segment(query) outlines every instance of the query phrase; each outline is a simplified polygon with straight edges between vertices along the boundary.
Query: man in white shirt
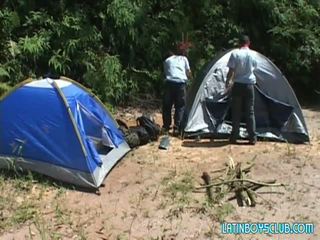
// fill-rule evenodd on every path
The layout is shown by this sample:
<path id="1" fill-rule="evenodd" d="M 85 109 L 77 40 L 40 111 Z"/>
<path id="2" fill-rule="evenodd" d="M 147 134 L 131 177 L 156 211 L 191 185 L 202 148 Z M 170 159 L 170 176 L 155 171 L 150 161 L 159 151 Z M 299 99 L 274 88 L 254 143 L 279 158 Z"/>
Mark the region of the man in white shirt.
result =
<path id="1" fill-rule="evenodd" d="M 246 124 L 248 135 L 249 140 L 249 144 L 255 145 L 257 138 L 255 132 L 256 128 L 254 110 L 254 86 L 256 83 L 256 78 L 253 71 L 257 68 L 257 63 L 252 52 L 249 47 L 250 43 L 250 40 L 248 36 L 242 36 L 240 40 L 241 47 L 236 51 L 233 52 L 230 57 L 227 66 L 229 67 L 229 71 L 227 75 L 227 80 L 226 84 L 227 90 L 232 84 L 232 105 L 231 103 L 232 111 L 232 131 L 230 139 L 230 143 L 236 143 L 239 133 L 240 122 L 241 120 L 242 106 L 244 106 L 245 112 Z"/>
<path id="2" fill-rule="evenodd" d="M 183 45 L 179 45 L 177 48 L 177 55 L 170 51 L 170 57 L 166 58 L 163 64 L 165 76 L 165 88 L 163 102 L 163 110 L 162 114 L 163 122 L 163 128 L 164 132 L 168 133 L 171 125 L 172 120 L 171 113 L 173 104 L 175 109 L 174 118 L 174 133 L 177 133 L 177 131 L 181 131 L 180 126 L 181 122 L 184 112 L 186 101 L 186 84 L 188 80 L 191 76 L 191 72 L 188 59 L 185 55 L 186 51 L 183 47 Z"/>

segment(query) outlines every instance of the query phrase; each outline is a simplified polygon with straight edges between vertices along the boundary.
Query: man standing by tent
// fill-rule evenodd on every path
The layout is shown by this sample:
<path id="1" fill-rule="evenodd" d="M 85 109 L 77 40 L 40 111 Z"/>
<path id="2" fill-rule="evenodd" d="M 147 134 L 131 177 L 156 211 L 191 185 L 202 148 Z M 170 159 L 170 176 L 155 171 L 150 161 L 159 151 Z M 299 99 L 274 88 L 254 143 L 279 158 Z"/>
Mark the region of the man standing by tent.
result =
<path id="1" fill-rule="evenodd" d="M 254 110 L 254 86 L 256 83 L 256 78 L 253 71 L 257 68 L 257 63 L 252 52 L 249 48 L 250 40 L 248 36 L 243 35 L 240 40 L 241 47 L 236 51 L 232 53 L 229 59 L 227 66 L 229 67 L 229 71 L 227 75 L 226 87 L 228 90 L 232 86 L 231 94 L 232 98 L 232 102 L 231 106 L 232 110 L 232 131 L 230 139 L 230 143 L 236 143 L 239 133 L 240 122 L 241 120 L 242 106 L 244 106 L 245 111 L 246 125 L 249 137 L 249 143 L 253 145 L 256 143 L 257 139 L 255 131 L 256 130 Z"/>
<path id="2" fill-rule="evenodd" d="M 189 45 L 182 43 L 177 46 L 177 53 L 169 52 L 169 57 L 165 59 L 164 63 L 165 83 L 165 87 L 163 101 L 163 111 L 162 115 L 163 121 L 163 131 L 168 134 L 172 121 L 171 114 L 173 104 L 175 109 L 174 118 L 174 127 L 173 132 L 176 133 L 181 130 L 180 126 L 184 112 L 186 101 L 186 84 L 188 80 L 191 76 L 191 72 L 188 60 L 186 56 L 186 50 Z"/>

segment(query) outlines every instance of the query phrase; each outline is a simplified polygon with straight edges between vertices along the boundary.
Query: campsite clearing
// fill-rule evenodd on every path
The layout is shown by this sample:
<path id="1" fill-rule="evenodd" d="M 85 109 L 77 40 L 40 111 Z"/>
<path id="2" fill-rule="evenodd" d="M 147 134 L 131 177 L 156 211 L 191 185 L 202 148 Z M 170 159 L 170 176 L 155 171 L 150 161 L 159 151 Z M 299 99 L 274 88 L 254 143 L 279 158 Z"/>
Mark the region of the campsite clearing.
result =
<path id="1" fill-rule="evenodd" d="M 303 112 L 308 128 L 311 140 L 310 144 L 297 145 L 275 142 L 258 142 L 256 146 L 242 145 L 230 145 L 222 140 L 211 141 L 207 140 L 196 141 L 171 138 L 169 150 L 158 150 L 159 142 L 154 142 L 134 150 L 127 154 L 111 172 L 104 181 L 105 186 L 100 188 L 100 195 L 73 189 L 35 174 L 20 175 L 2 172 L 0 176 L 0 239 L 115 239 L 119 240 L 132 239 L 178 239 L 291 239 L 319 239 L 320 213 L 320 189 L 319 185 L 320 175 L 320 109 L 304 108 Z M 215 177 L 214 170 L 223 168 L 230 157 L 244 164 L 254 159 L 255 166 L 251 168 L 251 176 L 262 181 L 276 178 L 278 183 L 288 184 L 287 188 L 261 188 L 256 207 L 238 207 L 235 200 L 212 205 L 208 203 L 205 192 L 195 192 L 194 188 L 204 183 L 200 176 L 205 171 Z M 223 220 L 229 222 L 306 222 L 315 224 L 315 235 L 285 235 L 222 235 L 219 222 Z M 135 109 L 127 109 L 115 114 L 131 123 L 135 123 L 135 119 L 141 112 Z M 160 122 L 161 117 L 160 113 L 155 113 L 156 119 Z"/>

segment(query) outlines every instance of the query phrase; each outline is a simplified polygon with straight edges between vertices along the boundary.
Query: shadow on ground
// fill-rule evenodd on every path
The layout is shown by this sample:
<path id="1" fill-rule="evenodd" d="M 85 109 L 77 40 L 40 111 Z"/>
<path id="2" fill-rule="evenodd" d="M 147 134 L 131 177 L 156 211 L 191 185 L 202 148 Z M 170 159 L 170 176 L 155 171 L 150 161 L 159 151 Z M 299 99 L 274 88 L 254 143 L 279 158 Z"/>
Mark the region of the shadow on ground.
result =
<path id="1" fill-rule="evenodd" d="M 183 147 L 199 147 L 216 148 L 225 146 L 229 144 L 229 140 L 209 141 L 203 141 L 189 140 L 185 140 L 182 144 Z"/>

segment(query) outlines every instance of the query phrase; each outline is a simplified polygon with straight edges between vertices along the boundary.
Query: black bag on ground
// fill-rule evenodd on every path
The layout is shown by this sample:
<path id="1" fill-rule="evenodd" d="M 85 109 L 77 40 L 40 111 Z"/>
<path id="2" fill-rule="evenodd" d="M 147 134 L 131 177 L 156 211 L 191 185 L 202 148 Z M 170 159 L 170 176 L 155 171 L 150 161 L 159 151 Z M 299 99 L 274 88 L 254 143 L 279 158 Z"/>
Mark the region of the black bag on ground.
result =
<path id="1" fill-rule="evenodd" d="M 141 145 L 140 136 L 141 135 L 137 132 L 139 131 L 134 131 L 130 128 L 128 126 L 125 122 L 120 119 L 116 119 L 117 122 L 119 127 L 118 129 L 121 131 L 126 141 L 130 147 L 131 148 L 133 148 Z"/>
<path id="2" fill-rule="evenodd" d="M 134 148 L 135 147 L 140 146 L 140 141 L 139 136 L 137 132 L 132 132 L 128 131 L 128 132 L 125 136 L 126 141 L 130 147 L 130 148 Z"/>
<path id="3" fill-rule="evenodd" d="M 148 117 L 143 115 L 143 116 L 137 118 L 137 122 L 139 126 L 144 127 L 148 133 L 150 138 L 150 140 L 155 141 L 158 139 L 160 132 L 160 126 L 153 121 Z"/>
<path id="4" fill-rule="evenodd" d="M 149 143 L 150 139 L 150 138 L 149 134 L 145 128 L 146 127 L 140 126 L 136 126 L 138 127 L 130 127 L 129 130 L 130 133 L 136 133 L 138 135 L 140 143 L 140 145 L 144 145 L 148 143 Z"/>
<path id="5" fill-rule="evenodd" d="M 132 148 L 149 143 L 150 140 L 155 140 L 159 137 L 160 129 L 158 125 L 157 125 L 152 121 L 148 118 L 144 116 L 137 118 L 137 122 L 138 126 L 134 127 L 128 127 L 128 125 L 123 121 L 119 119 L 116 119 L 117 122 L 119 126 L 119 130 L 122 132 L 129 146 Z"/>

